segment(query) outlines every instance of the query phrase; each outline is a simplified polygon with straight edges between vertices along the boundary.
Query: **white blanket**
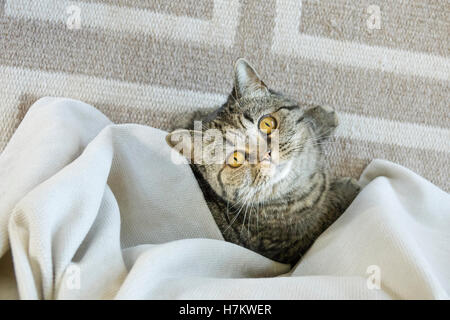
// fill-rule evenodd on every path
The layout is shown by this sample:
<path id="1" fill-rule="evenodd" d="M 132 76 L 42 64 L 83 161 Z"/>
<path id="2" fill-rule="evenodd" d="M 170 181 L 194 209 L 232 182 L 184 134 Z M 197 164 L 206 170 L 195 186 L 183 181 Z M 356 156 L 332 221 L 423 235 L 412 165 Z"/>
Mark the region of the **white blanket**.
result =
<path id="1" fill-rule="evenodd" d="M 270 260 L 246 249 L 224 241 L 208 210 L 196 181 L 187 164 L 176 165 L 170 161 L 170 150 L 164 139 L 166 133 L 157 129 L 138 125 L 114 125 L 96 109 L 82 102 L 59 98 L 43 98 L 33 105 L 0 158 L 0 297 L 18 297 L 28 299 L 163 299 L 170 298 L 201 299 L 292 299 L 442 298 L 447 300 L 450 290 L 450 196 L 429 182 L 405 168 L 386 161 L 374 160 L 360 177 L 365 188 L 339 220 L 323 233 L 304 257 L 294 268 Z"/>

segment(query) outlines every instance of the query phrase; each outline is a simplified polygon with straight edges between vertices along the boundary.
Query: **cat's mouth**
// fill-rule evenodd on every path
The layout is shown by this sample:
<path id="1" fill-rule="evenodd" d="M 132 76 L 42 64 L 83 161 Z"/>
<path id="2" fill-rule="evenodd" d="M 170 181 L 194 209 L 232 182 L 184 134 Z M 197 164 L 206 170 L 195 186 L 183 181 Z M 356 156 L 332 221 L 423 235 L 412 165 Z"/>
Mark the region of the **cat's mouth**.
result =
<path id="1" fill-rule="evenodd" d="M 292 165 L 292 161 L 289 160 L 289 161 L 282 162 L 277 165 L 276 166 L 276 170 L 275 174 L 273 178 L 274 179 L 273 183 L 277 183 L 285 179 L 288 175 L 291 169 Z"/>
<path id="2" fill-rule="evenodd" d="M 269 161 L 263 161 L 260 174 L 264 176 L 265 179 L 259 179 L 259 182 L 264 182 L 261 184 L 267 185 L 271 185 L 276 184 L 280 182 L 287 177 L 291 169 L 292 165 L 292 161 L 287 161 L 281 162 L 277 164 Z"/>

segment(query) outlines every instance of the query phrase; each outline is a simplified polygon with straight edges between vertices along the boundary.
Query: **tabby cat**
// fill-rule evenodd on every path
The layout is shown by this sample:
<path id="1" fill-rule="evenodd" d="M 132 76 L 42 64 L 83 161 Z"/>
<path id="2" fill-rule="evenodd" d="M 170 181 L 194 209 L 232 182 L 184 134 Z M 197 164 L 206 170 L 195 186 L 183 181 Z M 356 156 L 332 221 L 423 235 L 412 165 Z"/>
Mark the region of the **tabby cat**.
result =
<path id="1" fill-rule="evenodd" d="M 221 163 L 191 162 L 191 166 L 202 190 L 209 208 L 225 240 L 248 248 L 276 261 L 293 264 L 302 256 L 320 234 L 343 213 L 359 192 L 359 184 L 352 178 L 331 178 L 324 168 L 322 147 L 338 123 L 336 113 L 328 107 L 300 104 L 268 88 L 255 71 L 244 59 L 239 59 L 235 65 L 234 87 L 225 104 L 219 108 L 207 113 L 199 111 L 182 124 L 165 138 L 169 145 L 192 160 L 198 145 L 194 144 L 195 135 L 214 129 L 223 134 L 223 139 L 201 139 L 200 144 L 203 150 L 214 150 L 216 145 L 226 145 L 231 152 L 225 155 Z M 257 140 L 266 139 L 266 149 L 258 152 L 255 161 L 250 161 L 248 151 L 249 136 Z M 202 126 L 193 131 L 193 120 L 202 120 Z M 277 148 L 271 148 L 274 134 L 277 138 Z M 180 142 L 181 135 L 190 137 Z M 186 154 L 185 150 L 193 151 Z"/>

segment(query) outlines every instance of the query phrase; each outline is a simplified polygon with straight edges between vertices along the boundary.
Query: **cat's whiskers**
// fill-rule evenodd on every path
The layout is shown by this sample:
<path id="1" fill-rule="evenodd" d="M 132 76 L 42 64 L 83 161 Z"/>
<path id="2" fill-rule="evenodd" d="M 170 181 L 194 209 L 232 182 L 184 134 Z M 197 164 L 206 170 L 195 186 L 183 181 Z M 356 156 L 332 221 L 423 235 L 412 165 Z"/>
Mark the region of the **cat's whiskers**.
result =
<path id="1" fill-rule="evenodd" d="M 226 211 L 227 219 L 229 222 L 229 201 L 227 198 L 227 202 Z"/>
<path id="2" fill-rule="evenodd" d="M 243 207 L 242 205 L 241 207 L 237 213 L 236 213 L 234 218 L 232 220 L 227 228 L 225 228 L 224 233 L 231 227 L 232 227 L 233 224 L 236 220 L 240 214 Z"/>
<path id="3" fill-rule="evenodd" d="M 250 234 L 250 230 L 251 217 L 252 211 L 254 207 L 254 201 L 248 201 L 254 199 L 255 193 L 249 192 L 249 197 L 247 198 L 247 202 L 248 202 L 250 206 L 248 222 L 247 223 L 247 231 L 248 237 Z M 245 218 L 244 216 L 243 227 L 245 224 Z M 247 214 L 247 209 L 246 212 Z M 248 206 L 247 207 L 248 209 Z"/>
<path id="4" fill-rule="evenodd" d="M 233 224 L 236 220 L 242 211 L 244 207 L 248 207 L 248 202 L 249 198 L 251 198 L 250 192 L 248 192 L 244 195 L 240 196 L 240 197 L 232 207 L 239 203 L 241 203 L 241 205 L 231 222 L 229 226 L 224 230 L 224 232 L 228 230 Z M 245 222 L 245 217 L 244 220 Z"/>
<path id="5" fill-rule="evenodd" d="M 259 234 L 259 215 L 260 205 L 261 204 L 257 203 L 256 216 L 257 222 L 256 226 L 257 234 Z"/>
<path id="6" fill-rule="evenodd" d="M 232 225 L 241 213 L 245 206 L 246 210 L 247 210 L 248 204 L 246 200 L 246 197 L 241 198 L 242 204 L 235 217 L 231 223 L 229 227 L 233 226 Z M 245 221 L 245 216 L 244 218 L 244 223 Z"/>
<path id="7" fill-rule="evenodd" d="M 242 224 L 240 233 L 242 234 L 242 228 L 244 227 L 247 214 L 248 206 L 247 204 L 244 215 L 244 218 Z"/>
<path id="8" fill-rule="evenodd" d="M 253 212 L 254 207 L 254 203 L 252 202 L 251 201 L 250 206 L 249 219 L 248 223 L 247 230 L 248 235 L 250 235 L 250 231 L 249 230 L 251 221 L 251 217 Z"/>

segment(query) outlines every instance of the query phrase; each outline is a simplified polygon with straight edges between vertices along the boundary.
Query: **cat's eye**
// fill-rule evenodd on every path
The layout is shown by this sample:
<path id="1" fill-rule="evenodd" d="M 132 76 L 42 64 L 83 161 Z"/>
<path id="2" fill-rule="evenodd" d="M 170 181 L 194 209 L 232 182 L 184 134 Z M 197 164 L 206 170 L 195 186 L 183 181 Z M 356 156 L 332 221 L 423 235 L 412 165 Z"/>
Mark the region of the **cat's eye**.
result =
<path id="1" fill-rule="evenodd" d="M 244 163 L 245 157 L 244 153 L 243 153 L 239 151 L 235 151 L 228 157 L 227 162 L 227 163 L 230 167 L 235 168 L 237 168 L 241 166 Z"/>
<path id="2" fill-rule="evenodd" d="M 259 130 L 264 133 L 267 134 L 269 134 L 277 128 L 277 123 L 276 119 L 271 116 L 267 115 L 267 116 L 262 117 L 259 122 Z"/>

